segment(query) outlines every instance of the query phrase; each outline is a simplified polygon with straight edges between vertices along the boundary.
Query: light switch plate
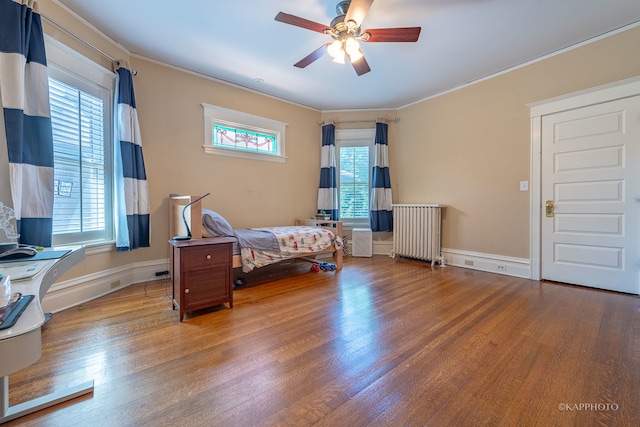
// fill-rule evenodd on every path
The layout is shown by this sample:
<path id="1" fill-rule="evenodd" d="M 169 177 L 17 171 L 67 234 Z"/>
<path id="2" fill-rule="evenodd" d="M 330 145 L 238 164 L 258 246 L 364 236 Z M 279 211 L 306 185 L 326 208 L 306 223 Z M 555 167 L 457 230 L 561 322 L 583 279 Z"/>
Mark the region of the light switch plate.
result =
<path id="1" fill-rule="evenodd" d="M 528 181 L 520 181 L 520 191 L 528 191 Z"/>

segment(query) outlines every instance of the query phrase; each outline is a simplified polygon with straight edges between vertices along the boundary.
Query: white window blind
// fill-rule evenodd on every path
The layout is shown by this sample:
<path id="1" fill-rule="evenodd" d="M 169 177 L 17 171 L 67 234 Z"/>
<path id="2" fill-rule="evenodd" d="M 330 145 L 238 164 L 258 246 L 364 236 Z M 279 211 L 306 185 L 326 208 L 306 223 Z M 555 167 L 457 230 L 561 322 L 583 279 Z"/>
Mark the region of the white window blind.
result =
<path id="1" fill-rule="evenodd" d="M 340 218 L 369 218 L 369 198 L 370 186 L 369 182 L 370 146 L 341 146 L 339 150 L 339 166 L 340 170 L 339 183 L 339 203 L 340 207 L 339 212 Z"/>
<path id="2" fill-rule="evenodd" d="M 45 35 L 45 42 L 48 66 L 51 118 L 54 143 L 54 183 L 53 246 L 92 243 L 111 243 L 113 239 L 113 113 L 113 101 L 116 79 L 115 73 L 93 62 L 59 42 Z"/>
<path id="3" fill-rule="evenodd" d="M 373 143 L 375 135 L 375 129 L 337 129 L 336 134 L 337 166 L 339 171 L 338 176 L 339 202 L 339 213 L 340 219 L 346 227 L 359 227 L 368 226 L 369 222 L 370 210 L 369 202 L 371 189 L 371 173 L 373 154 Z"/>
<path id="4" fill-rule="evenodd" d="M 51 77 L 49 81 L 52 126 L 54 145 L 54 200 L 53 233 L 64 241 L 86 241 L 104 239 L 107 225 L 105 213 L 106 180 L 105 173 L 106 160 L 105 155 L 105 106 L 103 100 Z"/>

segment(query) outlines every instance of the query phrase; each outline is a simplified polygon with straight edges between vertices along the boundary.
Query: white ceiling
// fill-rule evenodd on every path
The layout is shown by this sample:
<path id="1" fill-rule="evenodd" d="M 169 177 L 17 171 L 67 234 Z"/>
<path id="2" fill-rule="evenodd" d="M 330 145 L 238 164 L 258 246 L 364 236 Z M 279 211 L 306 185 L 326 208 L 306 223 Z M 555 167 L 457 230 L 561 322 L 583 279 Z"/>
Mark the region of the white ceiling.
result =
<path id="1" fill-rule="evenodd" d="M 327 26 L 336 15 L 337 0 L 182 0 L 57 0 L 134 54 L 193 71 L 230 83 L 320 110 L 372 109 L 397 108 L 441 93 L 627 26 L 640 23 L 640 0 L 375 0 L 361 25 L 363 29 L 419 26 L 423 29 L 417 43 L 362 43 L 362 49 L 372 71 L 359 77 L 350 65 L 335 64 L 327 54 L 302 70 L 292 65 L 330 40 L 330 36 L 275 21 L 274 17 L 280 10 Z"/>

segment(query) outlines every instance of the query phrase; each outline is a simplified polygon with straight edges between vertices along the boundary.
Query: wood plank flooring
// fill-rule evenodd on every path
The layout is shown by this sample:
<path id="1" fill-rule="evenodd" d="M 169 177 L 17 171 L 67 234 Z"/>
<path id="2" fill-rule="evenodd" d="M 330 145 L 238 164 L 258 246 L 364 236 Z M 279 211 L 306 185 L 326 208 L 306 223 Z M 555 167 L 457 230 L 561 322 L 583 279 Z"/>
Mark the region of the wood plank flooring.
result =
<path id="1" fill-rule="evenodd" d="M 234 292 L 234 309 L 219 307 L 187 316 L 182 324 L 170 304 L 170 283 L 162 281 L 135 285 L 58 314 L 43 328 L 43 354 L 38 363 L 10 376 L 10 405 L 91 379 L 95 380 L 94 393 L 5 424 L 27 426 L 351 426 L 603 425 L 640 426 L 640 298 L 630 295 L 522 279 L 452 267 L 432 267 L 424 263 L 378 256 L 371 258 L 346 258 L 343 271 L 311 273 L 305 262 L 247 275 L 249 286 Z"/>

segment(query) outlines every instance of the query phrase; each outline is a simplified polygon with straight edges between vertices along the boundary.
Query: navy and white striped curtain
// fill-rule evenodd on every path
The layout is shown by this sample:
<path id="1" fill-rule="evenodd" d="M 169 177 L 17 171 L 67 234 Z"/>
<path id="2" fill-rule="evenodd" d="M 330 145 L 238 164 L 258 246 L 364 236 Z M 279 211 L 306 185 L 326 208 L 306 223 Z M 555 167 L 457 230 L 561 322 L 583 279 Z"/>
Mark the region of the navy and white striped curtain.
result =
<path id="1" fill-rule="evenodd" d="M 370 219 L 372 231 L 376 232 L 393 231 L 392 194 L 389 170 L 388 147 L 388 124 L 378 122 L 376 125 L 376 131 L 374 144 L 375 154 L 375 159 L 372 176 L 372 185 L 370 201 Z"/>
<path id="2" fill-rule="evenodd" d="M 32 0 L 0 0 L 0 91 L 7 144 L 12 202 L 21 243 L 47 247 L 51 246 L 52 238 L 54 155 L 50 111 L 47 67 L 41 18 L 37 10 L 37 3 Z"/>
<path id="3" fill-rule="evenodd" d="M 319 213 L 323 212 L 331 217 L 331 220 L 339 220 L 338 203 L 338 192 L 336 174 L 336 165 L 335 124 L 326 124 L 322 126 L 321 168 L 320 183 L 319 187 L 317 208 Z"/>
<path id="4" fill-rule="evenodd" d="M 150 247 L 150 210 L 147 181 L 142 148 L 142 143 L 137 114 L 133 85 L 132 72 L 121 65 L 116 71 L 118 77 L 116 107 L 116 130 L 117 140 L 115 144 L 116 234 L 116 250 L 121 251 L 128 251 L 142 247 Z"/>

